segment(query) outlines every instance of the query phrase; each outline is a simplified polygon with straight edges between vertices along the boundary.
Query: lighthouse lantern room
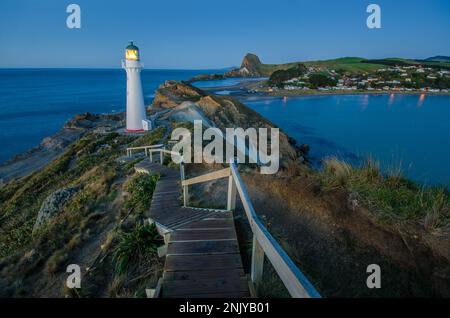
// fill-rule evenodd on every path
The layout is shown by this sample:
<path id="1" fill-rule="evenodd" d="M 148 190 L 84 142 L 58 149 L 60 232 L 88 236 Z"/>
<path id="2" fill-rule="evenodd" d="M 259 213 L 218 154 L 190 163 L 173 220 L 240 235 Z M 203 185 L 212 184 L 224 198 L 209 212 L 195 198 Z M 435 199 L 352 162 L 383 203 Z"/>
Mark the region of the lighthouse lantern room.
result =
<path id="1" fill-rule="evenodd" d="M 125 60 L 122 60 L 122 67 L 126 70 L 127 78 L 126 112 L 126 132 L 142 132 L 146 130 L 151 130 L 152 126 L 150 121 L 146 119 L 146 113 L 143 94 L 141 78 L 140 77 L 140 73 L 143 68 L 143 66 L 140 61 L 139 49 L 131 41 L 125 51 Z"/>

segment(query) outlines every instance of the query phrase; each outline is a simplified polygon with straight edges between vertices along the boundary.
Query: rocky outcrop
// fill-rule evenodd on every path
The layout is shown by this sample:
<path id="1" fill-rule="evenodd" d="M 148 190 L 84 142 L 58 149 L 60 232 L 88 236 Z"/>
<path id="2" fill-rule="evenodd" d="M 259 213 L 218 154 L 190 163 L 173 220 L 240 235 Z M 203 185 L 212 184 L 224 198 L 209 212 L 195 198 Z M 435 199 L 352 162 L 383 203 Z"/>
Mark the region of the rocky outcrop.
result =
<path id="1" fill-rule="evenodd" d="M 222 80 L 226 78 L 223 74 L 201 74 L 191 78 L 186 82 L 191 83 L 199 81 L 209 81 L 218 80 Z"/>
<path id="2" fill-rule="evenodd" d="M 244 58 L 239 69 L 234 69 L 230 71 L 225 73 L 226 78 L 227 77 L 259 77 L 263 76 L 261 69 L 262 64 L 258 56 L 254 54 L 250 53 L 248 53 Z"/>
<path id="3" fill-rule="evenodd" d="M 71 188 L 67 188 L 58 190 L 49 195 L 44 201 L 40 209 L 35 223 L 33 228 L 33 232 L 34 232 L 49 221 L 59 214 L 62 210 L 64 206 L 73 195 L 78 191 L 78 187 L 73 187 Z"/>
<path id="4" fill-rule="evenodd" d="M 156 92 L 153 102 L 153 107 L 158 108 L 173 108 L 180 104 L 184 101 L 189 101 L 196 102 L 206 95 L 204 92 L 187 83 L 180 82 L 174 81 L 167 81 L 159 86 Z"/>
<path id="5" fill-rule="evenodd" d="M 85 113 L 76 116 L 65 123 L 63 128 L 55 134 L 49 137 L 44 138 L 38 146 L 22 154 L 16 156 L 4 163 L 0 164 L 0 188 L 3 181 L 6 182 L 14 178 L 23 177 L 43 167 L 62 154 L 69 145 L 82 136 L 89 132 L 104 134 L 116 130 L 125 125 L 125 113 L 93 115 L 89 113 Z"/>
<path id="6" fill-rule="evenodd" d="M 224 132 L 226 128 L 235 127 L 240 127 L 244 129 L 251 128 L 267 128 L 276 127 L 272 123 L 234 98 L 209 94 L 184 82 L 167 81 L 157 90 L 154 105 L 155 107 L 170 108 L 180 107 L 183 102 L 190 102 L 195 104 L 213 124 Z M 300 147 L 296 147 L 294 139 L 289 139 L 287 135 L 280 131 L 280 149 L 281 165 L 287 167 L 290 161 L 303 160 L 305 155 Z"/>
<path id="7" fill-rule="evenodd" d="M 217 110 L 217 109 L 221 107 L 221 104 L 217 101 L 211 96 L 207 95 L 209 96 L 202 97 L 197 103 L 198 107 L 199 105 L 207 115 L 213 115 Z"/>
<path id="8" fill-rule="evenodd" d="M 102 127 L 112 130 L 116 129 L 125 124 L 124 119 L 125 118 L 123 113 L 113 114 L 106 114 L 98 115 L 100 114 L 83 113 L 76 116 L 65 123 L 64 128 L 68 129 L 85 130 Z"/>

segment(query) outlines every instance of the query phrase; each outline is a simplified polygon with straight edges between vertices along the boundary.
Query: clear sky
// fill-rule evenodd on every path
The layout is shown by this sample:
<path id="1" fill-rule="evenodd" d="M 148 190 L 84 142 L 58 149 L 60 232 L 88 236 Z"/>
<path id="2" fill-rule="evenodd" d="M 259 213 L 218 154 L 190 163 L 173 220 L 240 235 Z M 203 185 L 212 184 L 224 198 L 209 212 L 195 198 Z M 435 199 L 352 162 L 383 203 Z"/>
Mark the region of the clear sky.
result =
<path id="1" fill-rule="evenodd" d="M 250 52 L 258 54 L 264 63 L 281 63 L 291 61 L 325 59 L 346 56 L 358 56 L 370 58 L 395 57 L 422 58 L 437 55 L 450 55 L 450 0 L 288 0 L 166 0 L 162 1 L 146 0 L 68 0 L 0 0 L 0 67 L 119 67 L 128 40 L 134 40 L 141 50 L 142 59 L 147 68 L 180 68 L 187 69 L 218 68 L 239 65 L 245 53 Z M 380 4 L 382 11 L 382 29 L 368 29 L 366 25 L 366 6 L 372 3 Z M 66 8 L 71 2 L 81 5 L 81 30 L 68 29 L 66 25 Z"/>

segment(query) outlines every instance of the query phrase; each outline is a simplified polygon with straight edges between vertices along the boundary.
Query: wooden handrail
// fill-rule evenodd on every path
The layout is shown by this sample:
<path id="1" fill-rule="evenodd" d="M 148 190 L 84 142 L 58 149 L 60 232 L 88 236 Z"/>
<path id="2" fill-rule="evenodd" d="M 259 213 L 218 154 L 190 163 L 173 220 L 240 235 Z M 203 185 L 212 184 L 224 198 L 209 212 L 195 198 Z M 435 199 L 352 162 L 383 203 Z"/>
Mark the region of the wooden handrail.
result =
<path id="1" fill-rule="evenodd" d="M 127 150 L 135 150 L 144 149 L 155 148 L 159 148 L 165 146 L 162 144 L 158 144 L 156 145 L 143 146 L 133 147 L 128 147 Z"/>
<path id="2" fill-rule="evenodd" d="M 196 184 L 213 180 L 223 178 L 230 176 L 231 172 L 230 173 L 230 168 L 226 168 L 221 170 L 216 171 L 196 177 L 182 181 L 182 185 L 185 186 Z"/>
<path id="3" fill-rule="evenodd" d="M 229 168 L 224 169 L 182 181 L 183 191 L 187 195 L 187 186 L 194 184 L 205 182 L 230 176 L 228 190 L 228 200 L 227 209 L 231 210 L 235 208 L 235 200 L 236 192 L 238 193 L 242 203 L 254 237 L 253 242 L 251 276 L 253 282 L 257 283 L 262 279 L 264 255 L 266 255 L 291 296 L 297 298 L 320 298 L 320 295 L 302 272 L 298 268 L 263 224 L 258 217 L 254 209 L 244 184 L 235 164 L 231 163 Z"/>
<path id="4" fill-rule="evenodd" d="M 252 281 L 256 284 L 260 282 L 262 278 L 264 259 L 264 255 L 269 260 L 286 288 L 292 297 L 299 298 L 320 298 L 321 296 L 308 279 L 298 268 L 276 240 L 269 232 L 258 217 L 254 209 L 244 183 L 236 166 L 235 163 L 230 163 L 230 167 L 185 180 L 184 163 L 181 159 L 180 166 L 180 171 L 181 183 L 183 188 L 184 206 L 186 207 L 188 203 L 188 186 L 191 185 L 209 181 L 229 177 L 228 190 L 227 210 L 231 210 L 235 209 L 236 199 L 238 193 L 253 234 L 253 242 L 251 272 Z M 160 152 L 162 165 L 163 154 L 177 155 L 182 158 L 181 154 L 162 148 L 157 149 L 149 149 L 150 157 L 153 152 Z"/>
<path id="5" fill-rule="evenodd" d="M 264 258 L 256 255 L 255 249 L 261 249 L 267 257 L 292 297 L 303 298 L 318 298 L 321 296 L 314 287 L 293 262 L 274 238 L 264 226 L 256 214 L 247 192 L 246 188 L 234 163 L 230 163 L 230 169 L 235 183 L 254 236 L 254 251 L 252 259 L 252 278 L 254 281 L 261 279 L 262 271 L 262 267 Z M 254 264 L 257 260 L 261 264 Z M 254 273 L 253 271 L 260 271 L 260 273 Z M 255 260 L 256 256 L 260 259 Z M 255 242 L 258 246 L 255 247 Z"/>
<path id="6" fill-rule="evenodd" d="M 156 145 L 143 146 L 135 147 L 130 147 L 126 149 L 127 155 L 127 156 L 131 157 L 133 149 L 134 150 L 144 150 L 146 157 L 150 149 L 156 148 L 160 148 L 164 146 L 163 144 L 158 144 Z"/>

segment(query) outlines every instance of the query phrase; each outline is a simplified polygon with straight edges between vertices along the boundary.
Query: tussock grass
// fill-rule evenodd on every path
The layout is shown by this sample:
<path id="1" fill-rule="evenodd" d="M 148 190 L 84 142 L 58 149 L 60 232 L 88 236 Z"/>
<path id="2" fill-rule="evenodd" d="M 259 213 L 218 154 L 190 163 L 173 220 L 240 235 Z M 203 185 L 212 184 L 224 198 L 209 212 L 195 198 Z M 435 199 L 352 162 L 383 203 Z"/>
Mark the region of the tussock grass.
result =
<path id="1" fill-rule="evenodd" d="M 124 207 L 129 209 L 133 209 L 135 213 L 139 214 L 143 214 L 150 206 L 152 196 L 156 186 L 156 184 L 159 179 L 159 174 L 150 175 L 146 174 L 138 174 L 130 180 L 126 185 L 125 188 L 128 193 L 124 203 Z"/>
<path id="2" fill-rule="evenodd" d="M 361 167 L 353 167 L 349 164 L 336 158 L 329 158 L 324 161 L 323 169 L 319 172 L 318 177 L 323 189 L 328 190 L 343 188 L 357 196 L 371 210 L 375 212 L 384 220 L 397 221 L 406 221 L 410 220 L 421 221 L 429 231 L 450 225 L 450 196 L 447 190 L 441 187 L 424 187 L 404 178 L 397 168 L 392 173 L 382 174 L 379 163 L 370 158 Z"/>
<path id="3" fill-rule="evenodd" d="M 130 144 L 130 147 L 148 146 L 160 142 L 161 140 L 164 136 L 165 132 L 165 128 L 161 126 L 145 134 L 141 137 L 139 138 L 135 141 Z"/>
<path id="4" fill-rule="evenodd" d="M 120 173 L 117 165 L 114 160 L 122 152 L 121 147 L 129 141 L 126 137 L 122 137 L 115 133 L 105 135 L 88 134 L 69 146 L 62 156 L 50 163 L 44 168 L 27 177 L 6 184 L 0 191 L 0 258 L 23 252 L 38 247 L 42 256 L 61 248 L 75 235 L 81 230 L 80 223 L 83 218 L 97 209 L 111 189 L 113 183 Z M 49 194 L 62 187 L 79 186 L 80 190 L 75 194 L 56 218 L 33 235 L 32 230 L 38 212 L 42 203 Z"/>
<path id="5" fill-rule="evenodd" d="M 114 259 L 116 266 L 116 272 L 120 275 L 125 274 L 132 264 L 138 267 L 142 264 L 157 257 L 157 247 L 162 244 L 162 239 L 158 233 L 155 225 L 137 225 L 131 232 L 123 232 L 114 253 Z"/>

